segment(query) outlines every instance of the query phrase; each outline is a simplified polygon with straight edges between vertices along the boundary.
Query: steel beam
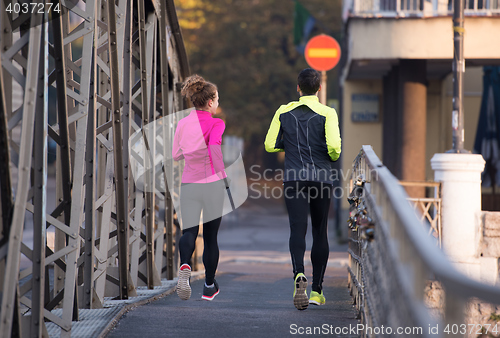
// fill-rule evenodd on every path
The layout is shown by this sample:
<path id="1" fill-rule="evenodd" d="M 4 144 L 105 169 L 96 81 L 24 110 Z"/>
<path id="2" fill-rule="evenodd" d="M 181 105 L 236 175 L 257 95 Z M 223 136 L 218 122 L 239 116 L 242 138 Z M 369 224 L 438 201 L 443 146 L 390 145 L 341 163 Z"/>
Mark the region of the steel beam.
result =
<path id="1" fill-rule="evenodd" d="M 106 198 L 102 206 L 102 216 L 98 234 L 100 239 L 99 248 L 95 250 L 95 253 L 97 261 L 95 275 L 96 283 L 95 281 L 96 294 L 102 304 L 104 300 L 106 277 L 106 273 L 108 264 L 108 248 L 110 243 L 109 238 L 111 218 L 111 211 L 114 202 L 113 187 L 113 171 L 114 165 L 113 156 L 108 156 L 105 169 L 107 178 L 106 180 L 105 189 L 101 198 Z"/>
<path id="2" fill-rule="evenodd" d="M 147 60 L 146 22 L 145 11 L 145 5 L 143 1 L 138 1 L 139 29 L 140 66 L 141 85 L 142 118 L 142 129 L 144 148 L 144 155 L 143 159 L 144 163 L 144 184 L 146 228 L 146 249 L 147 263 L 146 267 L 147 279 L 147 285 L 150 289 L 154 288 L 154 256 L 153 252 L 154 238 L 154 204 L 154 192 L 147 191 L 151 189 L 149 186 L 152 181 L 150 170 L 154 167 L 154 159 L 150 162 L 151 154 L 149 136 L 145 128 L 150 122 L 150 117 L 148 101 Z"/>
<path id="3" fill-rule="evenodd" d="M 125 115 L 128 109 L 129 115 L 130 133 L 133 133 L 141 127 L 136 124 L 136 117 L 142 119 L 142 112 L 139 108 L 136 113 L 136 107 L 137 103 L 134 101 L 140 93 L 141 89 L 141 77 L 137 78 L 135 75 L 139 67 L 139 62 L 136 56 L 138 49 L 139 24 L 134 19 L 138 14 L 138 10 L 135 6 L 131 6 L 130 14 L 131 24 L 130 42 L 131 46 L 130 53 L 130 98 L 129 103 L 125 98 L 124 111 Z M 130 267 L 131 278 L 134 285 L 139 285 L 139 259 L 142 251 L 141 247 L 142 241 L 141 237 L 142 231 L 142 214 L 144 203 L 144 196 L 142 191 L 136 190 L 135 185 L 131 183 L 129 189 L 130 197 L 132 201 L 131 208 L 131 214 L 133 217 L 131 223 L 130 254 L 131 254 Z M 133 144 L 137 141 L 133 140 L 129 140 Z M 133 152 L 135 156 L 135 150 L 129 150 Z M 144 165 L 143 160 L 140 165 Z M 136 168 L 131 168 L 131 170 L 136 170 Z"/>
<path id="4" fill-rule="evenodd" d="M 130 243 L 131 229 L 130 224 L 131 220 L 130 216 L 133 192 L 133 184 L 129 184 L 129 179 L 133 175 L 129 163 L 129 138 L 131 133 L 130 122 L 130 107 L 133 75 L 132 75 L 132 43 L 131 39 L 132 33 L 132 16 L 133 0 L 120 0 L 118 8 L 120 12 L 118 15 L 118 29 L 119 67 L 122 72 L 121 83 L 122 100 L 121 104 L 122 108 L 122 113 L 121 117 L 122 121 L 123 169 L 124 174 L 123 189 L 126 197 L 124 207 L 127 219 L 128 259 L 128 283 L 129 297 L 136 296 L 136 287 L 132 280 L 130 272 L 130 264 L 131 260 L 130 253 Z"/>
<path id="5" fill-rule="evenodd" d="M 118 246 L 118 250 L 120 289 L 120 299 L 128 299 L 128 214 L 125 201 L 126 197 L 123 183 L 124 179 L 122 133 L 120 106 L 120 87 L 117 42 L 116 20 L 115 5 L 114 1 L 107 0 L 108 26 L 108 42 L 110 65 L 111 95 L 111 99 L 113 126 L 113 135 L 115 174 L 116 204 L 117 214 Z"/>
<path id="6" fill-rule="evenodd" d="M 10 25 L 10 20 L 5 9 L 5 2 L 1 2 L 0 7 L 0 86 L 0 150 L 3 160 L 0 166 L 0 200 L 1 204 L 0 233 L 0 249 L 7 250 L 14 204 L 12 190 L 12 180 L 10 168 L 10 151 L 8 127 L 8 121 L 12 108 L 12 79 L 10 75 L 4 74 L 1 61 L 2 52 L 8 49 L 12 43 L 12 31 Z M 17 305 L 13 312 L 17 315 L 12 324 L 12 336 L 20 336 L 20 314 Z M 5 268 L 6 262 L 5 257 L 0 257 L 0 289 L 3 292 L 4 283 L 8 277 L 5 273 Z M 15 304 L 18 305 L 18 289 L 16 288 Z"/>
<path id="7" fill-rule="evenodd" d="M 163 170 L 165 190 L 164 209 L 164 223 L 166 235 L 166 255 L 167 279 L 171 280 L 175 277 L 173 273 L 174 269 L 173 224 L 173 204 L 169 189 L 167 175 L 172 174 L 172 161 L 168 159 L 172 156 L 168 153 L 169 149 L 167 145 L 171 138 L 171 131 L 170 124 L 165 123 L 170 120 L 167 116 L 171 113 L 169 101 L 169 72 L 168 55 L 167 51 L 168 45 L 167 39 L 169 38 L 167 31 L 167 19 L 166 21 L 167 11 L 164 4 L 160 8 L 159 27 L 160 61 L 160 79 L 163 125 L 162 123 L 163 147 Z"/>
<path id="8" fill-rule="evenodd" d="M 70 232 L 71 234 L 68 239 L 68 243 L 67 247 L 71 250 L 66 257 L 66 271 L 64 287 L 63 312 L 62 320 L 70 325 L 74 317 L 74 309 L 77 297 L 76 293 L 77 273 L 77 262 L 80 251 L 80 245 L 81 241 L 79 235 L 80 229 L 83 219 L 84 191 L 84 173 L 85 163 L 84 159 L 86 146 L 86 140 L 87 118 L 82 118 L 77 122 L 77 126 L 75 150 L 75 163 L 73 175 L 73 195 L 71 207 Z M 61 337 L 70 337 L 72 333 L 63 329 L 61 333 Z"/>
<path id="9" fill-rule="evenodd" d="M 95 248 L 96 262 L 97 260 L 96 270 L 94 274 L 96 295 L 100 302 L 104 302 L 108 271 L 109 259 L 109 249 L 117 238 L 110 238 L 109 234 L 112 230 L 112 214 L 115 201 L 113 192 L 114 185 L 113 181 L 114 175 L 114 157 L 111 153 L 113 150 L 113 143 L 110 138 L 113 128 L 113 120 L 108 120 L 109 110 L 112 107 L 108 100 L 111 96 L 109 74 L 108 20 L 107 1 L 99 0 L 96 9 L 95 41 L 96 55 L 96 60 L 95 65 L 99 80 L 97 87 L 96 93 L 98 101 L 96 105 L 98 109 L 98 119 L 99 131 L 97 137 L 99 141 L 99 145 L 97 153 L 98 158 L 97 179 L 97 196 L 98 200 L 95 207 L 97 212 L 96 233 L 98 236 L 98 248 Z M 112 296 L 117 296 L 113 292 Z"/>
<path id="10" fill-rule="evenodd" d="M 54 17 L 51 22 L 54 36 L 53 53 L 55 68 L 57 103 L 58 138 L 56 142 L 58 143 L 57 156 L 57 177 L 56 181 L 59 183 L 57 188 L 56 197 L 61 204 L 64 215 L 59 217 L 68 227 L 70 223 L 71 203 L 71 186 L 72 182 L 71 173 L 70 130 L 70 126 L 68 120 L 68 107 L 74 106 L 73 101 L 68 98 L 67 93 L 67 79 L 72 78 L 72 72 L 66 76 L 66 64 L 67 58 L 71 59 L 71 51 L 70 46 L 65 46 L 63 40 L 63 36 L 67 34 L 68 29 L 69 13 L 62 5 L 59 0 L 58 3 L 62 10 L 60 13 L 54 13 Z M 65 274 L 58 266 L 54 266 L 54 296 L 63 290 Z M 67 244 L 67 234 L 63 231 L 56 229 L 55 236 L 55 251 L 64 250 Z"/>
<path id="11" fill-rule="evenodd" d="M 31 24 L 29 32 L 30 36 L 28 54 L 28 64 L 23 109 L 22 132 L 19 160 L 19 173 L 18 178 L 17 191 L 12 220 L 12 227 L 9 236 L 9 244 L 5 272 L 6 279 L 4 282 L 2 295 L 0 319 L 0 330 L 6 337 L 11 335 L 15 308 L 18 316 L 19 307 L 17 305 L 18 272 L 21 253 L 21 246 L 22 234 L 25 216 L 26 203 L 30 186 L 30 176 L 32 156 L 34 123 L 36 106 L 36 96 L 37 80 L 39 72 L 39 59 L 42 42 L 42 16 L 35 13 L 31 17 Z"/>
<path id="12" fill-rule="evenodd" d="M 6 10 L 5 5 L 9 2 L 2 2 L 0 5 L 0 18 L 1 16 L 0 25 L 0 43 L 1 53 L 2 53 L 10 48 L 12 44 L 12 35 L 11 18 Z M 6 72 L 3 75 L 4 87 L 3 85 L 2 89 L 4 93 L 5 105 L 6 112 L 8 113 L 6 117 L 8 121 L 12 112 L 12 79 L 11 75 Z"/>
<path id="13" fill-rule="evenodd" d="M 58 107 L 57 111 L 59 131 L 58 137 L 60 150 L 61 176 L 62 182 L 61 186 L 64 203 L 64 223 L 68 225 L 70 221 L 71 193 L 71 171 L 70 142 L 68 126 L 68 114 L 66 80 L 66 58 L 63 40 L 63 28 L 62 15 L 54 13 L 52 20 L 53 34 L 54 42 L 53 46 L 55 65 L 57 96 L 57 101 Z M 56 3 L 63 7 L 58 0 Z"/>
<path id="14" fill-rule="evenodd" d="M 33 240 L 32 263 L 32 273 L 31 280 L 32 284 L 31 309 L 31 323 L 30 336 L 34 338 L 42 337 L 45 327 L 44 316 L 45 294 L 45 262 L 46 234 L 47 176 L 47 161 L 48 107 L 48 25 L 47 21 L 48 15 L 44 15 L 44 22 L 42 26 L 42 44 L 39 53 L 39 70 L 36 103 L 34 143 L 34 187 Z"/>
<path id="15" fill-rule="evenodd" d="M 12 182 L 10 167 L 10 150 L 8 128 L 8 118 L 9 112 L 6 107 L 8 107 L 5 96 L 5 92 L 9 93 L 5 85 L 1 60 L 1 56 L 3 48 L 2 40 L 0 40 L 0 157 L 3 159 L 0 162 L 0 200 L 1 206 L 0 210 L 1 214 L 0 223 L 0 241 L 5 244 L 10 232 L 11 220 L 13 205 Z M 4 3 L 0 4 L 2 19 L 5 20 L 6 12 L 4 12 Z M 3 271 L 4 265 L 3 259 L 0 259 L 1 268 Z M 3 21 L 0 28 L 3 32 L 5 29 Z M 0 289 L 3 285 L 3 278 L 0 278 Z M 4 273 L 1 271 L 0 276 L 4 277 Z M 11 88 L 11 82 L 8 87 Z"/>
<path id="16" fill-rule="evenodd" d="M 92 66 L 90 84 L 89 110 L 88 114 L 87 137 L 85 156 L 86 167 L 85 174 L 85 224 L 84 253 L 83 298 L 83 303 L 80 307 L 89 309 L 97 305 L 97 307 L 102 307 L 102 304 L 93 304 L 94 288 L 94 269 L 95 215 L 95 164 L 94 159 L 96 151 L 96 114 L 95 107 L 96 103 L 95 82 L 96 80 L 95 57 L 93 54 L 92 59 Z M 99 302 L 96 298 L 95 302 Z M 95 49 L 92 51 L 95 53 Z"/>
<path id="17" fill-rule="evenodd" d="M 131 117 L 133 120 L 133 113 L 131 109 L 132 93 L 132 89 L 134 77 L 132 61 L 132 50 L 133 46 L 131 38 L 132 34 L 133 7 L 132 0 L 126 0 L 125 8 L 123 40 L 123 63 L 123 91 L 122 113 L 123 141 L 123 169 L 124 175 L 123 188 L 126 195 L 124 208 L 126 212 L 127 218 L 130 223 L 130 209 L 133 202 L 133 184 L 129 183 L 132 176 L 131 169 L 129 165 L 129 139 L 131 132 L 130 123 Z M 129 242 L 129 261 L 131 269 L 133 257 L 130 256 L 131 252 L 130 242 Z M 132 274 L 128 281 L 134 289 L 135 285 Z M 130 241 L 131 229 L 127 229 L 127 236 Z"/>
<path id="18" fill-rule="evenodd" d="M 147 41 L 146 46 L 147 74 L 149 78 L 147 82 L 148 86 L 149 112 L 148 140 L 150 146 L 149 153 L 153 156 L 148 156 L 150 167 L 147 173 L 151 173 L 148 183 L 151 194 L 151 203 L 152 209 L 151 218 L 153 223 L 152 227 L 147 227 L 147 234 L 151 232 L 151 239 L 153 243 L 153 250 L 152 255 L 154 259 L 151 267 L 152 273 L 152 283 L 153 287 L 161 284 L 160 275 L 162 270 L 163 260 L 164 232 L 164 224 L 158 224 L 156 217 L 157 195 L 156 178 L 157 174 L 156 169 L 156 162 L 155 160 L 157 152 L 158 134 L 158 124 L 156 118 L 158 117 L 156 104 L 157 84 L 157 72 L 159 67 L 157 67 L 158 47 L 158 21 L 156 16 L 150 12 L 147 22 L 149 27 L 146 31 L 146 37 Z M 149 287 L 151 282 L 147 282 Z M 147 237 L 148 243 L 150 239 Z"/>
<path id="19" fill-rule="evenodd" d="M 137 191 L 133 194 L 135 195 L 134 202 L 134 208 L 133 213 L 134 217 L 131 225 L 132 229 L 132 233 L 130 246 L 131 256 L 131 264 L 130 271 L 132 280 L 134 285 L 139 285 L 138 274 L 139 276 L 139 259 L 141 251 L 140 245 L 141 245 L 142 214 L 144 202 L 144 197 L 142 192 Z"/>
<path id="20" fill-rule="evenodd" d="M 78 307 L 90 308 L 102 306 L 108 277 L 118 268 L 120 299 L 131 297 L 139 277 L 151 288 L 160 284 L 160 271 L 170 279 L 174 277 L 173 212 L 170 194 L 166 191 L 165 208 L 165 222 L 155 227 L 155 209 L 163 198 L 154 186 L 156 176 L 154 158 L 149 156 L 139 162 L 146 168 L 146 192 L 137 192 L 131 178 L 128 142 L 132 133 L 143 128 L 142 138 L 154 154 L 157 147 L 167 155 L 166 139 L 172 138 L 173 117 L 159 129 L 151 128 L 148 134 L 143 127 L 182 105 L 171 88 L 186 74 L 187 64 L 181 38 L 172 3 L 155 2 L 155 13 L 146 18 L 145 3 L 139 1 L 134 13 L 133 0 L 91 0 L 83 3 L 84 8 L 64 8 L 62 17 L 54 17 L 42 27 L 32 18 L 30 27 L 12 44 L 12 29 L 26 26 L 30 19 L 29 14 L 11 21 L 4 11 L 6 3 L 1 2 L 0 43 L 2 58 L 0 69 L 0 154 L 4 160 L 0 166 L 0 217 L 3 235 L 0 239 L 0 287 L 2 291 L 0 321 L 1 335 L 21 336 L 21 320 L 19 303 L 31 309 L 24 333 L 33 337 L 47 334 L 43 323 L 48 320 L 61 327 L 61 337 L 70 337 L 73 320 L 78 320 Z M 57 143 L 57 176 L 56 208 L 51 211 L 47 211 L 47 147 L 48 135 Z M 34 250 L 21 241 L 26 210 L 34 214 Z M 55 86 L 58 105 L 56 125 L 48 125 L 47 86 Z M 23 106 L 12 113 L 12 78 L 22 86 L 25 93 Z M 56 228 L 56 242 L 54 251 L 47 247 L 46 234 L 49 227 Z M 71 51 L 73 43 L 81 43 L 83 38 L 82 58 L 74 60 Z M 32 260 L 33 265 L 18 273 L 21 254 Z M 70 29 L 69 11 L 84 19 L 76 28 Z M 53 47 L 48 45 L 46 30 L 50 23 L 55 34 Z M 48 265 L 54 263 L 54 290 L 50 292 Z M 54 58 L 54 68 L 48 73 L 48 49 Z M 22 128 L 20 144 L 9 134 Z M 12 198 L 12 180 L 18 184 L 15 203 Z M 59 318 L 50 310 L 62 305 L 62 314 Z M 19 287 L 19 278 L 31 278 L 29 282 Z M 15 166 L 19 163 L 18 171 L 9 172 L 11 160 Z M 161 92 L 162 107 L 157 107 L 157 95 Z M 167 29 L 175 24 L 171 41 Z M 131 217 L 131 235 L 129 239 L 129 212 Z M 135 119 L 135 114 L 140 114 L 141 122 Z M 164 171 L 163 176 L 166 186 L 168 180 Z M 164 256 L 165 246 L 167 253 L 166 266 Z M 83 291 L 82 297 L 77 296 L 79 289 Z M 141 77 L 135 78 L 138 69 Z M 118 267 L 113 266 L 117 257 Z"/>
<path id="21" fill-rule="evenodd" d="M 65 273 L 63 306 L 62 321 L 66 326 L 61 328 L 61 337 L 69 337 L 71 334 L 71 330 L 66 330 L 67 326 L 71 327 L 72 320 L 78 320 L 77 287 L 78 258 L 80 257 L 80 248 L 81 242 L 80 231 L 84 216 L 83 209 L 85 198 L 84 176 L 85 172 L 85 156 L 87 136 L 87 130 L 90 89 L 90 82 L 92 66 L 92 60 L 94 40 L 94 7 L 95 3 L 92 1 L 87 1 L 85 5 L 85 10 L 87 17 L 84 23 L 84 28 L 89 32 L 83 37 L 82 54 L 79 64 L 81 65 L 80 71 L 79 98 L 75 101 L 74 119 L 76 126 L 76 130 L 74 148 L 74 162 L 72 180 L 72 189 L 71 212 L 69 226 L 69 231 L 70 235 L 68 239 L 67 246 L 70 251 L 66 256 L 66 269 Z M 73 91 L 68 89 L 68 96 Z"/>

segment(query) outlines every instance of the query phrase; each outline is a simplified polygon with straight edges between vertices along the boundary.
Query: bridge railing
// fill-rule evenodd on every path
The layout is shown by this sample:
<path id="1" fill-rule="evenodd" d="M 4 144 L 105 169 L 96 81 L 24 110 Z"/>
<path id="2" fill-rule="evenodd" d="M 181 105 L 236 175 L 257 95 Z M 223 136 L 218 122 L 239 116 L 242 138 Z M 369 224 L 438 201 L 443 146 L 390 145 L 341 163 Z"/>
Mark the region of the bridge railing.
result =
<path id="1" fill-rule="evenodd" d="M 420 220 L 423 224 L 428 225 L 428 234 L 435 238 L 437 241 L 437 245 L 441 246 L 442 242 L 441 219 L 441 182 L 436 182 L 426 181 L 422 182 L 418 181 L 400 181 L 401 186 L 410 188 L 423 188 L 431 190 L 432 197 L 416 197 L 412 195 L 408 197 L 408 200 L 417 214 Z"/>
<path id="2" fill-rule="evenodd" d="M 500 304 L 500 289 L 489 285 L 484 285 L 457 272 L 440 248 L 435 245 L 435 241 L 430 238 L 407 200 L 408 196 L 398 181 L 380 161 L 370 146 L 363 146 L 353 165 L 353 171 L 351 183 L 352 192 L 349 198 L 351 205 L 350 229 L 349 234 L 350 273 L 349 284 L 362 324 L 379 330 L 382 326 L 393 329 L 401 328 L 413 331 L 404 332 L 405 336 L 432 337 L 445 336 L 444 330 L 447 329 L 456 336 L 466 336 L 462 330 L 466 323 L 465 310 L 467 302 L 473 299 L 478 299 L 494 304 Z M 445 300 L 441 315 L 437 316 L 426 307 L 425 291 L 429 281 L 437 280 L 443 288 Z M 372 331 L 364 331 L 363 336 L 382 336 Z M 437 335 L 429 330 L 439 324 L 439 331 Z"/>

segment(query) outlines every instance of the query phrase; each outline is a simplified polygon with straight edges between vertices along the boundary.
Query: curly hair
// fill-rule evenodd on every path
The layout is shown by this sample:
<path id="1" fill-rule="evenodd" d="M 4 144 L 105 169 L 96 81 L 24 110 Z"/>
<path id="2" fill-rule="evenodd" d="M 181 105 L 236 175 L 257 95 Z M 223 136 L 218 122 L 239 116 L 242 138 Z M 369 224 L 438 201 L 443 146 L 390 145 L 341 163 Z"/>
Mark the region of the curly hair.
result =
<path id="1" fill-rule="evenodd" d="M 200 108 L 206 106 L 207 102 L 211 99 L 215 99 L 216 95 L 217 89 L 216 85 L 210 82 L 204 80 L 204 78 L 200 76 L 195 74 L 187 78 L 183 85 L 181 90 L 181 94 L 190 100 L 196 108 Z"/>

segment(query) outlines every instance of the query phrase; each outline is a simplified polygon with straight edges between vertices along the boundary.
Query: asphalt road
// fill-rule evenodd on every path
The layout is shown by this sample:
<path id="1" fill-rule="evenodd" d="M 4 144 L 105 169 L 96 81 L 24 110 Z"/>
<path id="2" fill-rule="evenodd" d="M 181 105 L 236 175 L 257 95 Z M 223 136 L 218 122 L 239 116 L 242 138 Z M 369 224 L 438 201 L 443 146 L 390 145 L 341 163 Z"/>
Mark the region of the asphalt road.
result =
<path id="1" fill-rule="evenodd" d="M 294 307 L 292 298 L 293 288 L 292 272 L 288 250 L 288 218 L 280 201 L 266 201 L 265 205 L 249 201 L 235 214 L 226 216 L 223 220 L 219 236 L 219 243 L 221 250 L 221 258 L 216 279 L 220 286 L 220 293 L 211 303 L 201 299 L 204 280 L 193 281 L 192 286 L 192 297 L 187 301 L 180 300 L 175 293 L 150 304 L 139 307 L 125 314 L 114 329 L 107 336 L 109 337 L 285 337 L 305 335 L 313 337 L 315 332 L 319 335 L 338 337 L 359 337 L 347 328 L 356 326 L 355 312 L 347 287 L 347 255 L 345 246 L 336 245 L 334 239 L 329 239 L 331 248 L 329 265 L 325 273 L 324 292 L 327 303 L 323 306 L 310 306 L 306 311 L 299 311 Z M 306 253 L 306 276 L 311 279 L 311 267 L 309 263 L 309 253 Z M 310 249 L 311 238 L 309 233 L 307 244 Z"/>

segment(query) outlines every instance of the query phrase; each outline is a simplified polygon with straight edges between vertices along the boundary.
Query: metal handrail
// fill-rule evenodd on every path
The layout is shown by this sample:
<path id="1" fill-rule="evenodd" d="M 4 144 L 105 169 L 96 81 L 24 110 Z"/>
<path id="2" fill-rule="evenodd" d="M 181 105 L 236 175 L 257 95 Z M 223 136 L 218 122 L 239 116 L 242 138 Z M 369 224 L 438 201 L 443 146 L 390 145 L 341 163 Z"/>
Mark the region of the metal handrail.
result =
<path id="1" fill-rule="evenodd" d="M 428 181 L 399 181 L 399 182 L 402 186 L 415 187 L 427 187 L 438 188 L 442 185 L 441 184 L 440 182 Z"/>
<path id="2" fill-rule="evenodd" d="M 410 206 L 406 203 L 401 203 L 407 196 L 403 188 L 399 185 L 397 180 L 385 166 L 376 169 L 378 174 L 379 181 L 371 182 L 373 191 L 373 186 L 379 183 L 379 187 L 385 191 L 379 193 L 385 193 L 394 209 L 396 216 L 400 221 L 398 225 L 401 227 L 408 238 L 408 244 L 412 246 L 416 251 L 419 257 L 432 274 L 434 274 L 447 290 L 457 294 L 461 298 L 467 298 L 476 297 L 485 301 L 500 304 L 500 289 L 497 287 L 486 285 L 466 277 L 455 269 L 443 252 L 434 246 L 423 231 Z M 372 163 L 380 163 L 377 157 L 371 146 L 363 146 L 363 151 L 367 160 L 367 164 L 371 169 Z"/>
<path id="3" fill-rule="evenodd" d="M 404 300 L 412 303 L 413 314 L 419 324 L 431 321 L 428 311 L 424 311 L 424 288 L 430 276 L 434 276 L 442 285 L 446 293 L 446 301 L 443 321 L 450 324 L 463 323 L 465 305 L 468 299 L 475 298 L 491 303 L 500 304 L 500 289 L 490 285 L 486 285 L 465 276 L 457 271 L 443 252 L 432 241 L 425 232 L 409 203 L 406 203 L 408 196 L 399 182 L 381 162 L 373 150 L 371 146 L 364 145 L 354 163 L 353 182 L 361 175 L 365 176 L 365 195 L 364 199 L 370 210 L 370 215 L 375 221 L 375 242 L 378 236 L 387 238 L 390 252 L 403 260 L 404 267 L 400 260 L 394 267 L 397 277 L 405 281 L 401 287 L 408 297 Z"/>

